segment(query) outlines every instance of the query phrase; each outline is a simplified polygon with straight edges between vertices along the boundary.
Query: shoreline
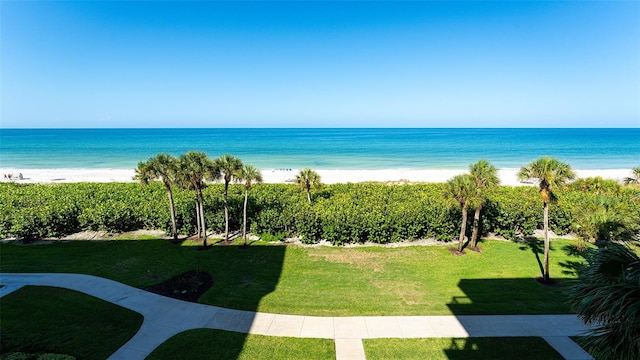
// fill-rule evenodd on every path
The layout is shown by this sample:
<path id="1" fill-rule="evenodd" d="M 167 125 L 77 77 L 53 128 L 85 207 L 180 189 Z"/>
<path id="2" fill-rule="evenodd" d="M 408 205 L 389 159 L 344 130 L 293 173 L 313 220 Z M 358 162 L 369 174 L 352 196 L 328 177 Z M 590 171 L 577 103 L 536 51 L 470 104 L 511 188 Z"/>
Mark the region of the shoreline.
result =
<path id="1" fill-rule="evenodd" d="M 49 169 L 0 168 L 3 175 L 2 182 L 30 183 L 68 183 L 91 182 L 134 182 L 133 177 L 135 173 L 134 169 L 103 169 L 71 168 Z M 445 182 L 456 175 L 466 173 L 468 169 L 389 169 L 367 170 L 327 170 L 313 169 L 320 175 L 322 184 L 369 182 L 383 182 L 416 183 L 423 182 L 434 183 Z M 600 177 L 621 182 L 626 177 L 631 176 L 631 168 L 627 169 L 575 169 L 577 178 Z M 264 183 L 292 183 L 299 169 L 260 169 L 263 176 Z M 502 185 L 515 186 L 529 186 L 534 184 L 520 182 L 517 178 L 518 168 L 502 168 L 497 171 Z M 4 174 L 12 174 L 12 179 L 5 179 Z M 22 181 L 18 177 L 19 173 L 23 175 Z"/>

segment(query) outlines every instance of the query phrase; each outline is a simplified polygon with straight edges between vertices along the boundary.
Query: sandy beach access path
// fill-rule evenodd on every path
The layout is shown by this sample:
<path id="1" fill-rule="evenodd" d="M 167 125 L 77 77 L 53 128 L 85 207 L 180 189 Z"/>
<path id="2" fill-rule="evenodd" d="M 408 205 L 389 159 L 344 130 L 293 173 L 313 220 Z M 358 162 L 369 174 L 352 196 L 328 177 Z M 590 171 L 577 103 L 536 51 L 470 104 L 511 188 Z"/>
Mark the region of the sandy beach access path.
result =
<path id="1" fill-rule="evenodd" d="M 88 182 L 133 182 L 134 169 L 32 169 L 10 168 L 0 168 L 0 171 L 3 175 L 2 182 L 11 181 L 21 183 L 65 183 Z M 382 170 L 316 170 L 321 178 L 321 182 L 326 184 L 373 181 L 378 182 L 444 182 L 456 175 L 468 172 L 464 169 L 384 169 Z M 606 179 L 620 181 L 631 175 L 631 169 L 614 169 L 586 170 L 576 169 L 577 176 L 581 178 L 600 176 Z M 265 183 L 291 183 L 300 169 L 261 169 Z M 533 184 L 521 183 L 517 178 L 518 169 L 507 168 L 498 170 L 498 175 L 503 185 L 516 186 Z M 11 180 L 3 177 L 8 174 L 12 174 Z M 22 174 L 22 180 L 19 179 L 19 174 Z"/>

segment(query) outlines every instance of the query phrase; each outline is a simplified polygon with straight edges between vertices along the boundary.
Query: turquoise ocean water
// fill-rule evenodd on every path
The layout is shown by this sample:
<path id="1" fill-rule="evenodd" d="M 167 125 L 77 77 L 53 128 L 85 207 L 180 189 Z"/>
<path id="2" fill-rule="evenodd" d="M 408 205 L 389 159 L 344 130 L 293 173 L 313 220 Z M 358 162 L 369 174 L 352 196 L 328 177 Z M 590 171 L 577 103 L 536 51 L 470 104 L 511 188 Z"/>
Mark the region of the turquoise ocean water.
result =
<path id="1" fill-rule="evenodd" d="M 424 129 L 340 129 L 0 129 L 0 167 L 35 168 L 135 168 L 138 162 L 161 152 L 178 155 L 190 150 L 204 151 L 213 158 L 225 153 L 230 153 L 259 168 L 370 169 L 461 169 L 480 159 L 487 159 L 500 168 L 516 168 L 542 155 L 554 156 L 578 169 L 610 169 L 640 166 L 640 129 Z"/>

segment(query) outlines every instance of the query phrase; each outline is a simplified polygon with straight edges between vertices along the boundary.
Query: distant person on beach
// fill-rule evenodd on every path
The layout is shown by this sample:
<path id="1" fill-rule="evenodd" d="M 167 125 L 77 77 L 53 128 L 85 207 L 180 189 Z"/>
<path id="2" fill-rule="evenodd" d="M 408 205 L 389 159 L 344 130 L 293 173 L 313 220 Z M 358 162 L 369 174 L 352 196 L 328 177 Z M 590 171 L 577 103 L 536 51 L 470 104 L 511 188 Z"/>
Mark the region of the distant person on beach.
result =
<path id="1" fill-rule="evenodd" d="M 19 173 L 18 178 L 19 180 L 23 180 L 24 178 L 23 179 L 23 174 L 21 173 Z"/>

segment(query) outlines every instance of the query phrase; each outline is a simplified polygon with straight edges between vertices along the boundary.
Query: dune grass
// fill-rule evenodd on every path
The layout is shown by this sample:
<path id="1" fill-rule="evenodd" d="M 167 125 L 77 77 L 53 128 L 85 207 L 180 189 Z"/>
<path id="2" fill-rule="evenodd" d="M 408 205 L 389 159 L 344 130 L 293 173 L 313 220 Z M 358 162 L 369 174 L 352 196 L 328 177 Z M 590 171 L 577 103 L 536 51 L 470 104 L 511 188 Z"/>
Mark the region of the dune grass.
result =
<path id="1" fill-rule="evenodd" d="M 364 339 L 363 343 L 367 360 L 424 359 L 439 360 L 472 359 L 476 360 L 513 359 L 524 360 L 528 359 L 535 360 L 541 359 L 550 360 L 565 359 L 543 339 L 539 337 L 495 337 L 491 338 L 438 338 L 416 339 Z"/>
<path id="2" fill-rule="evenodd" d="M 504 241 L 483 241 L 483 253 L 468 252 L 465 256 L 453 256 L 445 246 L 416 246 L 393 248 L 371 247 L 347 248 L 308 248 L 253 244 L 249 249 L 236 246 L 216 246 L 206 250 L 175 244 L 165 240 L 121 240 L 117 241 L 77 241 L 27 246 L 0 244 L 0 272 L 61 272 L 90 274 L 104 277 L 142 288 L 161 282 L 186 271 L 196 269 L 208 272 L 214 279 L 214 286 L 199 299 L 203 303 L 233 308 L 278 313 L 326 316 L 377 315 L 527 314 L 569 313 L 570 309 L 560 288 L 551 288 L 540 285 L 534 280 L 540 273 L 536 257 L 530 246 Z M 580 254 L 572 252 L 569 240 L 552 241 L 551 276 L 562 284 L 575 277 L 574 270 L 584 261 Z"/>
<path id="3" fill-rule="evenodd" d="M 194 329 L 175 335 L 153 351 L 147 359 L 151 360 L 176 359 L 231 359 L 245 360 L 262 359 L 266 360 L 277 359 L 303 359 L 310 360 L 335 359 L 335 352 L 333 340 L 327 339 L 276 337 L 246 334 L 210 329 Z"/>
<path id="4" fill-rule="evenodd" d="M 0 298 L 0 332 L 2 340 L 1 353 L 20 352 L 36 354 L 45 353 L 67 354 L 80 359 L 105 359 L 123 345 L 137 332 L 143 321 L 143 316 L 135 312 L 79 292 L 52 287 L 26 286 Z"/>

